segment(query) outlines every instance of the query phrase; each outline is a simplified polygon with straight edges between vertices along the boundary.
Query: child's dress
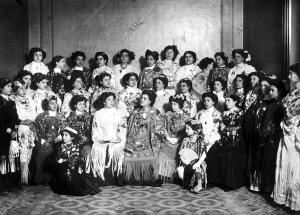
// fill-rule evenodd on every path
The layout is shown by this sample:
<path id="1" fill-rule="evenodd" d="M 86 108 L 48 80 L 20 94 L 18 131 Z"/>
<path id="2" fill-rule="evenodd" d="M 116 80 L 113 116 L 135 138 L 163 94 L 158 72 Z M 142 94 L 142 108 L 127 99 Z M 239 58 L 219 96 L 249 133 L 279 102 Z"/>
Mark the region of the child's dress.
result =
<path id="1" fill-rule="evenodd" d="M 49 71 L 48 67 L 42 62 L 38 62 L 32 61 L 32 62 L 24 66 L 23 70 L 25 70 L 31 72 L 33 75 L 37 73 L 41 73 L 45 75 L 47 75 Z"/>

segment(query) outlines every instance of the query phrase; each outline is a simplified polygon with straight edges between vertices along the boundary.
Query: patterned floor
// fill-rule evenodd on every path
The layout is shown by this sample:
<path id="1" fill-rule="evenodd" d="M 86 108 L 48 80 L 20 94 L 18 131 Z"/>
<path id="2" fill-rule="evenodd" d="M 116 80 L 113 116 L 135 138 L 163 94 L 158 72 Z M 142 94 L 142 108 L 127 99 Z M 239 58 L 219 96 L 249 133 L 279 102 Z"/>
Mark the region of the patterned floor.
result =
<path id="1" fill-rule="evenodd" d="M 141 215 L 151 214 L 176 215 L 196 214 L 199 215 L 244 215 L 249 214 L 270 215 L 276 214 L 280 215 L 289 214 L 282 209 L 271 205 L 267 203 L 264 198 L 257 194 L 250 193 L 245 187 L 235 191 L 225 192 L 218 188 L 213 188 L 205 190 L 199 194 L 193 194 L 183 189 L 179 186 L 171 184 L 167 184 L 160 187 L 143 187 L 139 186 L 111 187 L 113 186 L 102 187 L 102 192 L 94 196 L 78 197 L 64 196 L 53 194 L 49 188 L 45 186 L 41 186 L 27 187 L 18 193 L 2 195 L 0 197 L 0 214 L 19 215 L 23 214 L 30 215 L 72 215 L 76 214 L 85 215 L 108 215 L 112 214 Z"/>

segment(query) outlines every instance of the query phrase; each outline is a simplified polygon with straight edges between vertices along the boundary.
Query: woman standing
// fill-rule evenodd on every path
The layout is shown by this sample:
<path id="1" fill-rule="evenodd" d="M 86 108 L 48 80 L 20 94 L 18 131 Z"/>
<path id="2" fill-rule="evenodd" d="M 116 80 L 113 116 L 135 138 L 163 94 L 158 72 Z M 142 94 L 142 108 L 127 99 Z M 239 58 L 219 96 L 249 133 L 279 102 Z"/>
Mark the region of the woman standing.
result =
<path id="1" fill-rule="evenodd" d="M 143 91 L 140 103 L 141 108 L 136 109 L 131 116 L 128 123 L 127 140 L 125 146 L 125 156 L 123 166 L 123 177 L 125 184 L 144 185 L 157 186 L 161 185 L 161 181 L 159 179 L 159 166 L 158 157 L 159 151 L 162 141 L 162 135 L 164 132 L 164 122 L 159 112 L 153 108 L 156 96 L 154 92 L 146 90 L 147 91 Z"/>
<path id="2" fill-rule="evenodd" d="M 190 80 L 192 80 L 201 70 L 199 67 L 194 64 L 196 62 L 197 58 L 196 53 L 192 51 L 186 51 L 183 56 L 185 64 L 177 70 L 175 79 L 177 84 L 180 80 L 188 78 Z"/>
<path id="3" fill-rule="evenodd" d="M 162 69 L 162 73 L 167 77 L 168 81 L 167 91 L 172 95 L 176 94 L 175 93 L 176 84 L 175 81 L 176 73 L 179 67 L 180 67 L 177 62 L 174 61 L 179 53 L 177 46 L 173 45 L 167 45 L 161 53 L 161 60 L 163 60 L 156 65 Z"/>
<path id="4" fill-rule="evenodd" d="M 161 114 L 165 114 L 169 109 L 170 111 L 169 102 L 170 95 L 166 89 L 168 85 L 168 80 L 166 76 L 165 75 L 161 75 L 156 77 L 153 80 L 153 87 L 155 91 L 156 95 L 155 103 L 154 103 L 153 107 L 158 110 Z"/>
<path id="5" fill-rule="evenodd" d="M 13 91 L 14 95 L 10 98 L 16 103 L 16 107 L 18 116 L 21 121 L 18 130 L 18 141 L 20 144 L 20 150 L 21 172 L 21 184 L 28 184 L 29 171 L 28 167 L 31 159 L 32 150 L 35 144 L 36 134 L 35 126 L 34 121 L 36 117 L 36 111 L 35 104 L 32 99 L 26 96 L 25 83 L 21 80 L 13 82 Z"/>
<path id="6" fill-rule="evenodd" d="M 12 140 L 15 140 L 17 136 L 17 128 L 20 123 L 17 112 L 15 102 L 9 99 L 12 92 L 12 85 L 10 80 L 6 78 L 0 78 L 0 133 L 1 137 L 0 152 L 0 192 L 8 191 L 14 188 L 20 188 L 20 166 L 19 147 L 14 147 L 16 142 L 12 142 Z"/>
<path id="7" fill-rule="evenodd" d="M 113 71 L 114 69 L 114 75 L 116 83 L 114 85 L 117 91 L 118 92 L 122 90 L 124 86 L 122 86 L 122 79 L 125 74 L 133 72 L 139 75 L 139 71 L 130 63 L 135 59 L 135 53 L 132 51 L 125 49 L 123 49 L 117 54 L 118 64 L 114 66 Z"/>
<path id="8" fill-rule="evenodd" d="M 290 67 L 290 71 L 289 78 L 291 85 L 291 90 L 289 94 L 284 98 L 282 102 L 285 112 L 282 123 L 281 123 L 283 130 L 283 135 L 280 140 L 277 155 L 276 169 L 274 190 L 272 196 L 276 203 L 285 205 L 293 210 L 298 211 L 300 210 L 300 191 L 299 187 L 300 177 L 300 112 L 300 90 L 295 87 L 300 81 L 300 63 L 296 63 Z"/>
<path id="9" fill-rule="evenodd" d="M 260 140 L 263 147 L 263 151 L 261 173 L 262 176 L 261 181 L 261 191 L 271 195 L 274 185 L 276 165 L 276 156 L 280 139 L 282 135 L 282 130 L 280 126 L 284 113 L 284 110 L 282 106 L 282 100 L 286 94 L 285 86 L 283 82 L 278 80 L 270 80 L 270 100 L 268 104 L 265 108 L 263 116 L 261 120 L 260 133 Z"/>
<path id="10" fill-rule="evenodd" d="M 115 107 L 116 94 L 109 92 L 105 92 L 95 101 L 94 105 L 97 111 L 96 111 L 93 119 L 92 132 L 92 136 L 93 144 L 91 152 L 91 166 L 94 176 L 99 178 L 99 182 L 102 184 L 122 184 L 121 180 L 123 157 L 124 159 L 124 147 L 126 139 L 127 120 L 125 113 Z"/>

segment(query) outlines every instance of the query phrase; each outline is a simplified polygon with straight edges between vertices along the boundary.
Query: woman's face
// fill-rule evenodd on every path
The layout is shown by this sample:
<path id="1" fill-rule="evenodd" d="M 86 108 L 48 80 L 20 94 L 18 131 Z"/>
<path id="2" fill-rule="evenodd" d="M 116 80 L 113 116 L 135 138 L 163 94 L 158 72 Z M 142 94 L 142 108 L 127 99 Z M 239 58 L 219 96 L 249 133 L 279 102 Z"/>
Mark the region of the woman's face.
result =
<path id="1" fill-rule="evenodd" d="M 185 64 L 188 65 L 189 65 L 193 64 L 195 60 L 193 56 L 191 54 L 187 53 L 185 56 L 184 61 L 185 59 Z"/>
<path id="2" fill-rule="evenodd" d="M 25 97 L 26 95 L 26 93 L 25 86 L 21 85 L 23 86 L 19 86 L 17 90 L 16 94 L 21 97 Z"/>
<path id="3" fill-rule="evenodd" d="M 213 63 L 208 64 L 207 69 L 207 71 L 211 71 L 213 68 L 213 64 L 215 63 L 211 62 Z"/>
<path id="4" fill-rule="evenodd" d="M 6 85 L 5 85 L 3 89 L 2 90 L 1 94 L 9 96 L 10 94 L 11 96 L 12 90 L 12 84 L 10 83 Z"/>
<path id="5" fill-rule="evenodd" d="M 110 86 L 111 78 L 109 76 L 105 76 L 102 80 L 101 82 L 100 80 L 100 84 L 103 86 L 101 87 L 109 88 Z"/>
<path id="6" fill-rule="evenodd" d="M 113 108 L 115 104 L 115 98 L 113 96 L 109 96 L 108 99 L 107 97 L 104 103 L 104 107 L 107 108 Z"/>
<path id="7" fill-rule="evenodd" d="M 174 51 L 172 49 L 168 49 L 166 52 L 166 59 L 171 60 L 173 60 L 174 56 Z"/>
<path id="8" fill-rule="evenodd" d="M 212 105 L 213 107 L 215 103 L 214 102 L 210 97 L 205 97 L 203 101 L 205 109 L 208 109 L 212 107 Z"/>
<path id="9" fill-rule="evenodd" d="M 75 62 L 76 66 L 81 67 L 83 67 L 84 63 L 84 61 L 85 61 L 83 56 L 77 56 L 75 60 Z"/>
<path id="10" fill-rule="evenodd" d="M 22 80 L 24 81 L 26 89 L 27 87 L 28 89 L 31 85 L 32 81 L 32 79 L 30 75 L 25 75 L 27 76 L 23 76 Z"/>
<path id="11" fill-rule="evenodd" d="M 164 85 L 162 81 L 160 79 L 156 79 L 155 84 L 156 91 L 163 90 L 164 89 Z"/>
<path id="12" fill-rule="evenodd" d="M 106 65 L 107 61 L 104 61 L 106 60 L 102 57 L 104 56 L 98 55 L 97 58 L 96 62 L 97 62 L 98 67 L 101 67 Z"/>
<path id="13" fill-rule="evenodd" d="M 278 98 L 279 96 L 278 88 L 273 85 L 271 85 L 270 88 L 270 92 L 269 93 L 271 98 L 274 99 Z"/>
<path id="14" fill-rule="evenodd" d="M 41 62 L 42 60 L 42 52 L 38 51 L 39 52 L 35 52 L 33 58 L 34 61 L 37 62 Z"/>
<path id="15" fill-rule="evenodd" d="M 56 67 L 62 69 L 64 69 L 66 64 L 65 58 L 63 58 L 58 62 L 56 62 Z"/>
<path id="16" fill-rule="evenodd" d="M 194 130 L 188 125 L 186 125 L 185 131 L 188 137 L 189 136 L 195 135 L 194 134 Z"/>
<path id="17" fill-rule="evenodd" d="M 214 91 L 217 92 L 221 92 L 223 88 L 222 83 L 219 81 L 214 81 Z"/>
<path id="18" fill-rule="evenodd" d="M 184 94 L 189 92 L 189 88 L 187 84 L 188 83 L 182 82 L 179 84 L 179 89 L 180 93 L 183 93 Z"/>
<path id="19" fill-rule="evenodd" d="M 42 90 L 46 90 L 48 86 L 48 80 L 46 79 L 44 79 L 38 83 L 37 84 L 38 88 Z"/>
<path id="20" fill-rule="evenodd" d="M 243 84 L 244 80 L 242 78 L 238 77 L 237 77 L 235 82 L 237 90 L 238 89 L 240 89 L 244 87 Z"/>
<path id="21" fill-rule="evenodd" d="M 264 94 L 268 94 L 270 90 L 270 85 L 268 81 L 264 80 L 262 82 L 261 80 L 261 85 L 262 93 Z"/>
<path id="22" fill-rule="evenodd" d="M 72 142 L 73 139 L 69 133 L 64 131 L 63 134 L 63 141 L 64 143 L 68 143 Z"/>
<path id="23" fill-rule="evenodd" d="M 76 106 L 75 104 L 75 109 L 80 112 L 84 112 L 84 111 L 86 107 L 86 102 L 84 101 L 79 101 L 81 102 L 77 102 Z"/>
<path id="24" fill-rule="evenodd" d="M 83 88 L 84 85 L 82 79 L 81 78 L 77 78 L 74 83 L 73 85 L 75 89 L 79 89 L 78 90 Z"/>
<path id="25" fill-rule="evenodd" d="M 51 111 L 55 111 L 56 113 L 57 109 L 58 105 L 57 106 L 57 101 L 55 100 L 50 100 L 49 103 L 49 110 Z"/>
<path id="26" fill-rule="evenodd" d="M 291 84 L 295 84 L 299 82 L 300 80 L 298 76 L 295 72 L 291 71 L 289 73 L 288 79 L 289 78 Z"/>
<path id="27" fill-rule="evenodd" d="M 171 105 L 173 112 L 176 112 L 180 110 L 180 107 L 178 103 L 173 101 L 172 100 Z"/>
<path id="28" fill-rule="evenodd" d="M 140 105 L 143 107 L 150 107 L 151 102 L 147 94 L 142 94 L 140 101 Z"/>
<path id="29" fill-rule="evenodd" d="M 124 63 L 129 63 L 129 54 L 126 52 L 122 52 L 120 59 L 121 63 L 126 64 Z"/>
<path id="30" fill-rule="evenodd" d="M 149 67 L 153 66 L 156 62 L 156 61 L 152 55 L 148 55 L 147 58 L 147 63 L 148 67 Z"/>
<path id="31" fill-rule="evenodd" d="M 220 56 L 216 56 L 215 61 L 217 66 L 219 67 L 225 65 L 225 62 Z"/>
<path id="32" fill-rule="evenodd" d="M 237 64 L 244 62 L 244 58 L 242 57 L 243 56 L 238 53 L 235 53 L 234 57 L 234 61 L 236 65 Z"/>
<path id="33" fill-rule="evenodd" d="M 236 101 L 235 101 L 231 98 L 230 97 L 226 97 L 225 100 L 225 104 L 226 106 L 229 110 L 235 107 L 236 105 Z"/>
<path id="34" fill-rule="evenodd" d="M 257 75 L 252 75 L 251 78 L 250 83 L 251 81 L 251 86 L 253 87 L 257 87 L 255 86 L 259 85 L 259 77 L 255 76 Z"/>
<path id="35" fill-rule="evenodd" d="M 128 80 L 127 84 L 128 84 L 129 87 L 136 87 L 137 85 L 137 80 L 135 76 L 131 76 Z"/>

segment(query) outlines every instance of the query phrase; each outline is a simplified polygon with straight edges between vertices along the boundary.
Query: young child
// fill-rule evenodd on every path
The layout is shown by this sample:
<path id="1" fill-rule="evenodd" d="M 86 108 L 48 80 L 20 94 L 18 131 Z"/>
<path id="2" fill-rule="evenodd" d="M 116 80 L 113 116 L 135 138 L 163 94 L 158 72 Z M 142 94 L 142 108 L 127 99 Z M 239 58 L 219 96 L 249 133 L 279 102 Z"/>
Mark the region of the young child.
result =
<path id="1" fill-rule="evenodd" d="M 214 94 L 217 95 L 218 99 L 218 103 L 215 106 L 217 110 L 218 110 L 222 113 L 225 109 L 225 101 L 224 94 L 227 88 L 227 83 L 226 81 L 219 77 L 219 78 L 214 79 L 212 83 L 211 89 L 212 89 Z"/>
<path id="2" fill-rule="evenodd" d="M 131 51 L 126 49 L 123 49 L 117 54 L 118 64 L 114 66 L 113 71 L 114 69 L 114 76 L 116 81 L 115 86 L 115 87 L 118 93 L 120 91 L 124 88 L 123 87 L 121 82 L 124 75 L 128 73 L 133 72 L 139 75 L 139 71 L 135 67 L 131 65 L 131 63 L 135 58 L 135 53 Z"/>
<path id="3" fill-rule="evenodd" d="M 54 93 L 58 95 L 59 96 L 61 100 L 63 100 L 65 92 L 65 87 L 67 80 L 67 72 L 64 71 L 64 70 L 66 66 L 66 62 L 64 57 L 59 55 L 53 57 L 52 60 L 49 65 L 49 70 L 50 68 L 49 75 L 49 85 Z"/>
<path id="4" fill-rule="evenodd" d="M 180 143 L 183 137 L 185 127 L 185 123 L 187 122 L 190 117 L 182 110 L 186 101 L 186 97 L 182 94 L 177 94 L 170 97 L 169 101 L 173 111 L 168 111 L 164 118 L 166 131 L 165 129 L 165 138 L 163 143 L 162 143 L 159 155 L 159 175 L 166 181 L 172 182 L 174 178 L 175 174 L 176 167 L 178 163 L 177 150 Z"/>
<path id="5" fill-rule="evenodd" d="M 47 75 L 49 71 L 48 67 L 42 62 L 46 57 L 46 52 L 40 48 L 36 47 L 33 47 L 29 52 L 29 56 L 30 63 L 24 66 L 23 70 L 25 70 L 31 72 L 33 75 L 37 73 L 41 73 L 45 75 Z"/>
<path id="6" fill-rule="evenodd" d="M 207 79 L 210 72 L 213 68 L 214 60 L 211 58 L 206 57 L 200 61 L 199 65 L 198 65 L 202 71 L 200 72 L 195 76 L 194 77 L 192 81 L 193 85 L 193 89 L 196 94 L 200 97 L 206 92 L 208 91 L 209 86 L 207 86 Z"/>
<path id="7" fill-rule="evenodd" d="M 227 67 L 228 62 L 228 58 L 226 54 L 223 52 L 218 52 L 214 54 L 215 59 L 215 63 L 216 67 L 214 67 L 212 71 L 209 73 L 207 81 L 207 85 L 209 86 L 212 84 L 213 80 L 217 78 L 221 78 L 227 82 L 228 78 L 229 70 L 230 70 L 228 66 Z"/>
<path id="8" fill-rule="evenodd" d="M 140 75 L 139 84 L 141 90 L 152 90 L 153 88 L 153 79 L 159 75 L 162 74 L 162 71 L 156 64 L 158 60 L 159 56 L 159 54 L 155 51 L 146 50 L 145 56 L 147 64 L 147 67 L 144 68 Z"/>
<path id="9" fill-rule="evenodd" d="M 176 80 L 176 84 L 181 80 L 187 78 L 191 80 L 199 73 L 201 72 L 200 68 L 199 67 L 195 65 L 195 63 L 197 59 L 196 53 L 192 51 L 186 51 L 183 56 L 184 60 L 184 65 L 177 70 L 175 80 Z"/>
<path id="10" fill-rule="evenodd" d="M 57 99 L 57 103 L 59 107 L 60 107 L 62 103 L 60 99 L 48 86 L 48 78 L 47 76 L 40 73 L 36 73 L 34 76 L 33 89 L 35 90 L 33 95 L 33 99 L 35 103 L 36 111 L 36 113 L 37 115 L 43 112 L 44 111 L 42 107 L 42 101 L 45 99 L 47 99 L 52 96 L 58 97 Z"/>
<path id="11" fill-rule="evenodd" d="M 118 97 L 118 108 L 125 111 L 126 112 L 130 113 L 128 114 L 130 115 L 136 107 L 138 103 L 138 99 L 139 99 L 142 93 L 142 90 L 138 89 L 137 86 L 138 75 L 135 73 L 127 73 L 127 74 L 123 76 L 123 86 L 125 86 L 125 89 L 121 90 Z"/>

